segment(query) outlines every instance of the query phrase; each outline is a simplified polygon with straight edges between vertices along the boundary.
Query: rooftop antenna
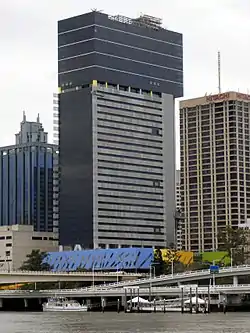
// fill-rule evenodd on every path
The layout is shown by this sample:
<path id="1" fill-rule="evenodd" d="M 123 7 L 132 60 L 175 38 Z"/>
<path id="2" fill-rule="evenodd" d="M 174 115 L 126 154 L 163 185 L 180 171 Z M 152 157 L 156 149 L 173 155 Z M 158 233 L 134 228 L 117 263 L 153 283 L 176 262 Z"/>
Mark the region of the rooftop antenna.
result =
<path id="1" fill-rule="evenodd" d="M 221 60 L 220 51 L 218 51 L 218 89 L 220 95 L 221 92 Z"/>
<path id="2" fill-rule="evenodd" d="M 40 123 L 40 117 L 39 112 L 37 118 L 37 123 Z"/>
<path id="3" fill-rule="evenodd" d="M 99 10 L 96 8 L 92 8 L 91 11 L 94 12 L 99 12 L 99 13 L 103 12 L 103 10 Z"/>

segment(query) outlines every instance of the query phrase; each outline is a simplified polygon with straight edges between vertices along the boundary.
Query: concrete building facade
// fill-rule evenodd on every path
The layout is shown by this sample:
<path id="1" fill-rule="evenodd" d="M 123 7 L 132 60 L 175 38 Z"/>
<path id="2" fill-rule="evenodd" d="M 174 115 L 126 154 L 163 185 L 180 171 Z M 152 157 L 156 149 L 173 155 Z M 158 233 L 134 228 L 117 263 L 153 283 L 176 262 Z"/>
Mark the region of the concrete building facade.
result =
<path id="1" fill-rule="evenodd" d="M 181 187 L 180 174 L 180 170 L 176 170 L 176 180 L 175 178 L 176 186 L 176 198 L 175 196 L 176 202 L 176 232 L 176 240 L 175 245 L 177 250 L 181 250 L 182 248 L 182 230 L 183 220 L 177 218 L 177 215 L 181 217 L 182 210 L 181 203 Z"/>
<path id="2" fill-rule="evenodd" d="M 59 43 L 59 130 L 60 164 L 60 244 L 65 245 L 81 244 L 86 248 L 98 247 L 107 248 L 138 246 L 153 246 L 165 247 L 167 243 L 173 243 L 175 236 L 174 216 L 175 208 L 175 149 L 174 98 L 182 95 L 183 89 L 182 35 L 162 28 L 159 19 L 144 16 L 135 20 L 118 16 L 113 17 L 97 12 L 90 13 L 60 21 L 58 25 Z"/>
<path id="3" fill-rule="evenodd" d="M 181 101 L 180 105 L 181 164 L 181 186 L 182 202 L 185 218 L 185 222 L 183 230 L 183 245 L 185 250 L 202 251 L 217 250 L 219 246 L 217 234 L 228 225 L 236 228 L 246 223 L 250 216 L 250 95 L 234 92 L 228 92 L 221 94 L 213 95 Z"/>
<path id="4" fill-rule="evenodd" d="M 0 226 L 0 270 L 18 270 L 26 259 L 26 256 L 36 249 L 45 252 L 58 251 L 58 245 L 57 234 L 50 232 L 35 232 L 33 226 L 29 225 L 12 225 L 10 226 Z"/>
<path id="5" fill-rule="evenodd" d="M 53 142 L 55 145 L 59 145 L 59 108 L 58 95 L 57 93 L 53 93 Z"/>
<path id="6" fill-rule="evenodd" d="M 54 206 L 53 213 L 53 231 L 59 234 L 59 219 L 60 221 L 59 212 L 59 167 L 58 162 L 59 164 L 59 158 L 55 158 L 57 159 L 54 159 L 53 174 L 53 203 L 54 201 L 53 208 Z M 59 106 L 58 95 L 57 93 L 53 93 L 53 144 L 59 147 Z M 60 150 L 56 151 L 56 152 L 58 156 L 59 151 Z"/>

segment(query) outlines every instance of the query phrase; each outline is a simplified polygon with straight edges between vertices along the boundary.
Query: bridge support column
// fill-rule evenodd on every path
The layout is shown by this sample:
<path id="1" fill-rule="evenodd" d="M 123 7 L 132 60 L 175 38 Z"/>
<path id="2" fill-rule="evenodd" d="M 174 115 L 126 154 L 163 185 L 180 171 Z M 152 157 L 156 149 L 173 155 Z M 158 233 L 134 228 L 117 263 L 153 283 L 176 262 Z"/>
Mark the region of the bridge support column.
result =
<path id="1" fill-rule="evenodd" d="M 225 294 L 226 295 L 222 295 L 220 300 L 222 304 L 227 304 L 228 300 L 228 296 Z"/>
<path id="2" fill-rule="evenodd" d="M 233 276 L 233 285 L 236 286 L 238 285 L 238 276 Z"/>
<path id="3" fill-rule="evenodd" d="M 87 299 L 86 302 L 86 304 L 89 310 L 93 309 L 92 308 L 92 306 L 91 299 Z"/>
<path id="4" fill-rule="evenodd" d="M 3 299 L 0 299 L 0 308 L 4 307 L 3 306 Z"/>
<path id="5" fill-rule="evenodd" d="M 103 313 L 107 304 L 107 300 L 106 297 L 101 297 L 101 305 L 102 311 Z"/>
<path id="6" fill-rule="evenodd" d="M 26 310 L 28 306 L 28 299 L 24 299 L 24 306 Z"/>
<path id="7" fill-rule="evenodd" d="M 121 304 L 123 307 L 126 303 L 126 300 L 125 296 L 122 296 L 121 300 Z"/>
<path id="8" fill-rule="evenodd" d="M 107 298 L 105 297 L 101 297 L 101 305 L 102 307 L 106 307 L 107 303 Z"/>

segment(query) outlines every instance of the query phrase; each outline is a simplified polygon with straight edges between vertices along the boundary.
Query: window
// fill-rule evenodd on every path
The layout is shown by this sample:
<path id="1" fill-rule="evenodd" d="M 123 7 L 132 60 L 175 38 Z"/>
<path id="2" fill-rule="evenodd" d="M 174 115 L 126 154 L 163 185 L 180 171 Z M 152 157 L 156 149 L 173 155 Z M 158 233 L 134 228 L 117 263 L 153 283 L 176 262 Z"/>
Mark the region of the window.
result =
<path id="1" fill-rule="evenodd" d="M 118 248 L 118 245 L 116 244 L 109 244 L 109 248 Z"/>
<path id="2" fill-rule="evenodd" d="M 32 240 L 42 240 L 42 237 L 38 237 L 34 236 L 33 235 Z"/>
<path id="3" fill-rule="evenodd" d="M 6 239 L 12 239 L 12 236 L 6 236 Z"/>
<path id="4" fill-rule="evenodd" d="M 160 181 L 158 180 L 154 180 L 153 182 L 153 186 L 156 187 L 160 187 Z"/>
<path id="5" fill-rule="evenodd" d="M 12 247 L 12 243 L 6 243 L 6 247 Z"/>
<path id="6" fill-rule="evenodd" d="M 131 87 L 131 92 L 134 93 L 139 93 L 140 91 L 140 89 Z M 114 87 L 116 87 L 115 85 Z M 110 87 L 110 84 L 109 85 Z"/>
<path id="7" fill-rule="evenodd" d="M 128 87 L 120 85 L 119 86 L 119 90 L 124 91 L 128 91 Z"/>
<path id="8" fill-rule="evenodd" d="M 152 131 L 152 135 L 156 135 L 157 136 L 161 134 L 161 130 L 158 128 L 154 128 L 153 126 Z"/>

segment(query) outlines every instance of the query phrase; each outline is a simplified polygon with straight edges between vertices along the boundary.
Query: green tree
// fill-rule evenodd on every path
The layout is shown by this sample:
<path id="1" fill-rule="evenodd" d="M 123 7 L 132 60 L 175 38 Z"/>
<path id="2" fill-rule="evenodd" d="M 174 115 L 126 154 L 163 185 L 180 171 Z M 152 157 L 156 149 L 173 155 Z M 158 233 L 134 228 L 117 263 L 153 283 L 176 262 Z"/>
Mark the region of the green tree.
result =
<path id="1" fill-rule="evenodd" d="M 158 248 L 156 248 L 154 254 L 154 260 L 152 264 L 153 265 L 155 266 L 155 271 L 156 275 L 166 274 L 170 274 L 172 272 L 172 268 L 174 265 L 174 272 L 176 267 L 178 271 L 183 271 L 184 269 L 183 265 L 179 264 L 180 255 L 177 250 L 173 249 L 167 249 L 165 254 L 164 252 L 164 259 L 163 256 L 162 251 Z"/>
<path id="2" fill-rule="evenodd" d="M 43 263 L 43 261 L 47 255 L 47 253 L 46 252 L 42 252 L 39 250 L 32 250 L 32 252 L 25 257 L 27 258 L 24 262 L 20 268 L 20 270 L 29 271 L 47 271 L 51 270 L 52 267 L 47 263 Z"/>
<path id="3" fill-rule="evenodd" d="M 78 267 L 76 270 L 76 272 L 87 272 L 91 270 L 87 270 L 87 269 L 82 267 Z"/>
<path id="4" fill-rule="evenodd" d="M 176 271 L 177 265 L 178 267 L 178 273 L 181 268 L 182 270 L 182 266 L 180 263 L 180 256 L 179 252 L 175 249 L 173 248 L 171 248 L 167 250 L 165 258 L 166 263 L 166 267 L 165 274 L 169 274 L 172 273 L 172 269 L 174 273 Z"/>
<path id="5" fill-rule="evenodd" d="M 157 276 L 161 275 L 165 273 L 165 262 L 164 262 L 161 250 L 158 248 L 156 248 L 154 252 L 154 260 L 152 264 L 155 268 L 155 275 Z"/>
<path id="6" fill-rule="evenodd" d="M 189 269 L 191 270 L 195 270 L 208 269 L 210 267 L 211 263 L 205 262 L 203 261 L 202 254 L 200 253 L 194 255 L 194 260 L 192 264 L 190 264 Z"/>
<path id="7" fill-rule="evenodd" d="M 218 233 L 218 237 L 219 249 L 220 250 L 226 251 L 228 256 L 229 257 L 233 259 L 233 264 L 236 265 L 240 264 L 244 264 L 246 259 L 246 250 L 248 243 L 249 235 L 249 231 L 242 228 L 234 228 L 230 226 L 228 226 L 223 230 L 222 230 Z"/>
<path id="8" fill-rule="evenodd" d="M 184 272 L 188 270 L 190 270 L 190 265 L 187 265 L 179 261 L 180 262 L 174 262 L 174 272 L 176 273 L 180 273 Z"/>

